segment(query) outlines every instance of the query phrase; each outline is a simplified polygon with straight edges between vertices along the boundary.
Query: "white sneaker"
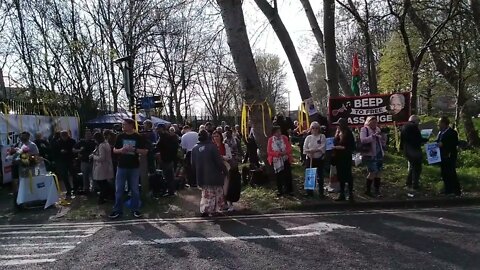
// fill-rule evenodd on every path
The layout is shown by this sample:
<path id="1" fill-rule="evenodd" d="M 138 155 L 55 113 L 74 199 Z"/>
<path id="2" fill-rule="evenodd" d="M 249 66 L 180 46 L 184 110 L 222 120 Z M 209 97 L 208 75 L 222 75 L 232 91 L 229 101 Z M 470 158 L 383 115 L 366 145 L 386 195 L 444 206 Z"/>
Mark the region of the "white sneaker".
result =
<path id="1" fill-rule="evenodd" d="M 233 208 L 233 204 L 232 206 L 228 207 L 227 211 L 230 212 L 231 212 L 235 211 L 234 206 Z"/>

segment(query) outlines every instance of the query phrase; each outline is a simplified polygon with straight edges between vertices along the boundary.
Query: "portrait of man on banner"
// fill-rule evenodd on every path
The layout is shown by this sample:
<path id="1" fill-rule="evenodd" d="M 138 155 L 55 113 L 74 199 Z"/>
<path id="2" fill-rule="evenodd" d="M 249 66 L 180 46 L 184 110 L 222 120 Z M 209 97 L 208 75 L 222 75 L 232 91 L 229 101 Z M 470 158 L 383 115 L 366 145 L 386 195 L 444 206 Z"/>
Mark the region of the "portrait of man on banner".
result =
<path id="1" fill-rule="evenodd" d="M 393 121 L 397 122 L 401 121 L 406 118 L 408 118 L 409 113 L 406 111 L 406 107 L 405 96 L 402 94 L 392 94 L 390 97 L 390 110 L 389 112 L 392 116 Z"/>

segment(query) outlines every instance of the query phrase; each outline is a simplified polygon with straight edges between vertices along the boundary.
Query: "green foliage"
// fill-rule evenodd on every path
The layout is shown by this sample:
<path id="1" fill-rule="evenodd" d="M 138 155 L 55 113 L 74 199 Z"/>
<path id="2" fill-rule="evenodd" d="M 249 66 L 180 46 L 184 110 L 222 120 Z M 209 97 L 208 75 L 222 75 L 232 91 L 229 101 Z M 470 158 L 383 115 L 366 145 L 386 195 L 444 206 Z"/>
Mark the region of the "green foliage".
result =
<path id="1" fill-rule="evenodd" d="M 395 92 L 399 92 L 409 88 L 411 81 L 411 75 L 410 66 L 400 34 L 395 32 L 382 50 L 379 65 L 379 90 L 384 93 Z"/>

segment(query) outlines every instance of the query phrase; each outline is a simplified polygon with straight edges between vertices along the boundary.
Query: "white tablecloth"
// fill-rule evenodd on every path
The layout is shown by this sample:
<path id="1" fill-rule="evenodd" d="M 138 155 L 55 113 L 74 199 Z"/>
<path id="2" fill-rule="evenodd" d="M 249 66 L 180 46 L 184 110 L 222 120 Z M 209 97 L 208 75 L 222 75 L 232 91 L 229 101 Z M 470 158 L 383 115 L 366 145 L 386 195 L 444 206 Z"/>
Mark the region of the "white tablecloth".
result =
<path id="1" fill-rule="evenodd" d="M 33 176 L 31 180 L 28 178 L 20 178 L 19 183 L 19 187 L 17 199 L 17 204 L 21 204 L 34 201 L 41 201 L 46 200 L 45 209 L 54 204 L 59 200 L 59 196 L 55 182 L 54 177 L 50 175 L 42 175 L 38 176 Z"/>

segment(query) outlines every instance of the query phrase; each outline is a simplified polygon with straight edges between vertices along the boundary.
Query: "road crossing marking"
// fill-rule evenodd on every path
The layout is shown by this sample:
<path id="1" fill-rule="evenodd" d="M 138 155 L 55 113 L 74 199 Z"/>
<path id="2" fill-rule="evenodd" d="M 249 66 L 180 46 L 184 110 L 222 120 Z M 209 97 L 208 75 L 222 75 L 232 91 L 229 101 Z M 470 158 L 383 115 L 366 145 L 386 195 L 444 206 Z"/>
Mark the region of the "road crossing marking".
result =
<path id="1" fill-rule="evenodd" d="M 42 263 L 53 262 L 57 259 L 22 259 L 20 260 L 14 259 L 12 260 L 0 261 L 0 266 L 14 266 L 30 264 L 37 264 Z"/>
<path id="2" fill-rule="evenodd" d="M 173 238 L 166 238 L 141 241 L 132 240 L 122 244 L 126 246 L 147 245 L 162 245 L 182 243 L 209 242 L 224 242 L 244 240 L 276 239 L 295 238 L 319 236 L 338 229 L 355 229 L 355 227 L 340 225 L 341 224 L 322 222 L 316 222 L 308 225 L 285 229 L 288 231 L 312 231 L 312 232 L 288 234 L 271 234 L 253 235 L 235 236 L 213 237 L 195 237 Z"/>
<path id="3" fill-rule="evenodd" d="M 405 209 L 383 210 L 340 211 L 322 212 L 304 212 L 290 213 L 270 214 L 227 216 L 212 219 L 210 218 L 177 218 L 179 219 L 171 218 L 165 219 L 161 218 L 112 221 L 84 222 L 74 223 L 60 223 L 38 224 L 0 225 L 0 231 L 16 229 L 17 230 L 26 230 L 34 228 L 39 229 L 50 229 L 73 228 L 102 228 L 108 226 L 137 225 L 149 223 L 166 224 L 191 223 L 210 223 L 222 221 L 243 220 L 285 219 L 333 216 L 342 216 L 387 214 L 417 213 L 428 212 L 447 212 L 451 210 L 448 208 L 421 208 L 417 209 Z M 454 207 L 458 210 L 476 210 L 480 208 L 477 205 L 472 207 Z"/>
<path id="4" fill-rule="evenodd" d="M 24 229 L 18 230 L 18 227 L 13 227 L 8 231 L 4 230 L 0 231 L 0 268 L 7 266 L 29 265 L 54 262 L 62 255 L 74 249 L 77 245 L 81 244 L 83 239 L 90 237 L 101 229 L 101 227 L 97 227 L 82 229 L 70 229 L 63 227 L 65 229 L 53 228 L 49 230 L 41 227 L 32 227 L 31 230 Z M 78 241 L 72 240 L 68 241 L 68 239 L 75 239 Z M 32 243 L 30 241 L 41 241 Z"/>

